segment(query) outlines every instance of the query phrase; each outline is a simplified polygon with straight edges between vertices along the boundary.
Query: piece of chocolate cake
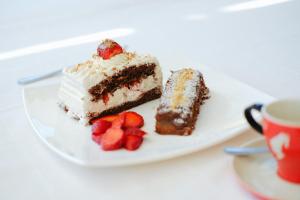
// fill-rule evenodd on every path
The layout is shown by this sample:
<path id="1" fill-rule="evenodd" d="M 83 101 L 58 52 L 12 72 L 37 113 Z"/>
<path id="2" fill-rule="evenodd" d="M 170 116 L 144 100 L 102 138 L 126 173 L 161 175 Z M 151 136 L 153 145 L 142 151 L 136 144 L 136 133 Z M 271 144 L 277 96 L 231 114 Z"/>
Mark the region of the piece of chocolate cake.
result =
<path id="1" fill-rule="evenodd" d="M 199 71 L 188 68 L 173 72 L 169 78 L 165 86 L 163 94 L 161 98 L 160 104 L 157 110 L 156 119 L 156 130 L 159 134 L 180 135 L 190 135 L 194 129 L 200 107 L 204 100 L 208 98 L 208 94 L 209 90 L 205 85 L 204 80 L 202 75 Z"/>
<path id="2" fill-rule="evenodd" d="M 120 45 L 111 40 L 104 40 L 99 46 L 96 53 L 93 54 L 92 58 L 82 63 L 69 68 L 64 69 L 63 76 L 59 93 L 59 105 L 72 117 L 79 120 L 85 124 L 89 123 L 95 118 L 117 113 L 160 97 L 162 92 L 162 75 L 160 65 L 155 57 L 148 55 L 140 55 L 135 53 L 125 52 Z"/>

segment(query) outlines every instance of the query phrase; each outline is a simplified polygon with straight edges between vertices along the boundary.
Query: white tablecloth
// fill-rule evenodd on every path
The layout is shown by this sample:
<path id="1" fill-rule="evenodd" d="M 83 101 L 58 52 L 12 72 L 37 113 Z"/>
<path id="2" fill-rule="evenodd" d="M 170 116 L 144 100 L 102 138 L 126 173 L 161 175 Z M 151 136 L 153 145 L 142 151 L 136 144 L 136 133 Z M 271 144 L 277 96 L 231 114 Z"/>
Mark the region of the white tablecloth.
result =
<path id="1" fill-rule="evenodd" d="M 33 200 L 46 199 L 190 199 L 253 199 L 253 197 L 241 188 L 235 179 L 235 175 L 231 165 L 232 157 L 225 155 L 222 151 L 225 146 L 239 145 L 259 136 L 250 130 L 229 141 L 188 156 L 151 164 L 130 167 L 97 169 L 82 168 L 59 158 L 44 146 L 35 135 L 26 118 L 22 104 L 21 87 L 16 84 L 16 80 L 20 77 L 49 71 L 83 61 L 95 48 L 96 43 L 90 34 L 123 28 L 131 32 L 116 39 L 121 43 L 129 45 L 128 49 L 143 52 L 148 52 L 157 56 L 163 67 L 186 66 L 196 63 L 212 67 L 261 90 L 277 98 L 292 97 L 300 97 L 299 89 L 300 81 L 300 65 L 299 54 L 300 50 L 299 1 L 277 0 L 257 0 L 246 2 L 235 0 L 213 1 L 162 1 L 157 0 L 147 1 L 101 1 L 91 0 L 84 3 L 77 1 L 63 2 L 57 0 L 46 2 L 29 1 L 17 2 L 10 1 L 1 3 L 0 14 L 0 124 L 1 131 L 0 148 L 0 199 L 29 199 Z M 68 39 L 73 37 L 77 41 L 84 41 L 73 46 L 68 43 Z M 89 35 L 90 41 L 77 37 Z"/>

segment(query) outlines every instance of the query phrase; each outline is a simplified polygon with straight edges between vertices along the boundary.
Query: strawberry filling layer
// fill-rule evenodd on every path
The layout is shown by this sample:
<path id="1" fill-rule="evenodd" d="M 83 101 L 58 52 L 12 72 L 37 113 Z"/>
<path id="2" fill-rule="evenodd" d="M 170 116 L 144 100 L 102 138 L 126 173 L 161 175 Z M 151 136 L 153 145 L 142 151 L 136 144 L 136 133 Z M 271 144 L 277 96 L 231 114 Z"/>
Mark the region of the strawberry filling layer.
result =
<path id="1" fill-rule="evenodd" d="M 134 80 L 128 83 L 122 85 L 121 88 L 124 87 L 128 88 L 129 89 L 133 88 L 131 87 L 136 87 L 141 81 L 141 79 L 136 79 L 138 80 Z M 105 105 L 107 105 L 107 104 L 109 100 L 109 96 L 113 96 L 113 92 L 106 92 L 102 94 L 102 100 Z"/>

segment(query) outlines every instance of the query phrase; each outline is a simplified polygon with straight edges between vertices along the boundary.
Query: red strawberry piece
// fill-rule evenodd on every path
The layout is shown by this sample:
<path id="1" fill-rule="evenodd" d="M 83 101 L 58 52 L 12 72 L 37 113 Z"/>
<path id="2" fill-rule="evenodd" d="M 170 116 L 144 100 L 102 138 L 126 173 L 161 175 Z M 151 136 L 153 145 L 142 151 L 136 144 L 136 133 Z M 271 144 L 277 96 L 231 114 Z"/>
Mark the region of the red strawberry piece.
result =
<path id="1" fill-rule="evenodd" d="M 118 118 L 118 115 L 110 115 L 100 118 L 101 119 L 109 122 L 113 122 L 114 120 Z"/>
<path id="2" fill-rule="evenodd" d="M 98 119 L 94 121 L 92 127 L 92 138 L 95 142 L 99 144 L 101 139 L 101 137 L 107 130 L 108 129 L 112 126 L 112 123 L 101 119 Z"/>
<path id="3" fill-rule="evenodd" d="M 144 120 L 142 116 L 135 112 L 125 112 L 125 121 L 123 126 L 127 128 L 132 127 L 138 127 L 138 128 L 143 126 L 144 124 Z"/>
<path id="4" fill-rule="evenodd" d="M 128 135 L 127 134 L 125 143 L 124 145 L 125 149 L 132 151 L 133 151 L 139 148 L 143 141 L 143 137 L 142 137 L 135 135 Z"/>
<path id="5" fill-rule="evenodd" d="M 98 119 L 93 122 L 92 129 L 92 133 L 95 133 L 96 135 L 103 134 L 107 131 L 106 130 L 112 126 L 112 123 L 108 121 L 106 121 L 100 118 L 101 119 Z"/>
<path id="6" fill-rule="evenodd" d="M 142 137 L 147 133 L 142 130 L 138 128 L 134 128 L 130 127 L 132 128 L 126 128 L 125 131 L 125 135 L 134 135 Z"/>
<path id="7" fill-rule="evenodd" d="M 119 44 L 112 40 L 108 39 L 107 39 L 103 41 L 102 41 L 100 45 L 99 45 L 97 49 L 98 55 L 104 59 L 104 60 L 109 59 L 114 56 L 118 54 L 123 53 L 123 49 L 122 48 Z"/>
<path id="8" fill-rule="evenodd" d="M 123 130 L 119 128 L 111 128 L 107 130 L 105 134 L 102 135 L 101 140 L 101 146 L 104 151 L 114 150 L 122 148 L 123 145 L 125 140 L 125 135 Z"/>
<path id="9" fill-rule="evenodd" d="M 105 105 L 106 105 L 109 100 L 109 98 L 108 94 L 104 94 L 106 95 L 103 95 L 102 99 Z"/>
<path id="10" fill-rule="evenodd" d="M 118 117 L 112 121 L 112 127 L 117 128 L 122 128 L 123 125 L 125 121 L 125 115 L 124 113 L 120 113 L 119 115 L 118 113 Z"/>
<path id="11" fill-rule="evenodd" d="M 96 135 L 98 134 L 96 133 L 92 133 L 92 140 L 98 144 L 100 145 L 101 143 L 101 139 L 103 135 L 103 134 Z"/>

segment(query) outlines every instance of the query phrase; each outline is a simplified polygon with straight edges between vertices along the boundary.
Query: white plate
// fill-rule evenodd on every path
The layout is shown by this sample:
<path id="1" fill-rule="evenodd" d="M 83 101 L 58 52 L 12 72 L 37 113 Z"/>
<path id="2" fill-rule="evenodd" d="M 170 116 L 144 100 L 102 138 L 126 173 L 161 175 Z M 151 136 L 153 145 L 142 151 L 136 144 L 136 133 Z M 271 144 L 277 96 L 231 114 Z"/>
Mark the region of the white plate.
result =
<path id="1" fill-rule="evenodd" d="M 277 166 L 276 160 L 268 153 L 263 154 L 259 154 L 250 156 L 236 156 L 233 163 L 235 171 L 237 175 L 242 186 L 247 190 L 253 194 L 260 199 L 275 199 L 300 200 L 300 184 L 295 184 L 284 180 L 278 176 L 276 172 Z M 266 146 L 265 140 L 262 138 L 257 140 L 252 141 L 242 146 L 247 147 L 253 147 Z"/>
<path id="2" fill-rule="evenodd" d="M 243 118 L 243 111 L 245 107 L 254 102 L 270 102 L 273 98 L 259 91 L 229 77 L 222 74 L 206 68 L 201 68 L 210 91 L 211 98 L 202 106 L 194 132 L 191 136 L 165 136 L 159 135 L 154 132 L 154 128 L 155 122 L 154 118 L 158 100 L 152 101 L 132 109 L 143 115 L 146 123 L 143 129 L 148 133 L 140 149 L 133 152 L 122 150 L 107 152 L 102 151 L 91 139 L 90 127 L 84 127 L 75 120 L 69 118 L 57 105 L 57 92 L 59 85 L 59 80 L 52 84 L 43 83 L 25 88 L 23 93 L 25 108 L 29 120 L 36 133 L 47 146 L 59 155 L 75 163 L 85 166 L 113 166 L 130 165 L 168 159 L 200 150 L 221 142 L 237 135 L 248 126 Z M 170 74 L 167 72 L 163 72 L 165 79 Z"/>

